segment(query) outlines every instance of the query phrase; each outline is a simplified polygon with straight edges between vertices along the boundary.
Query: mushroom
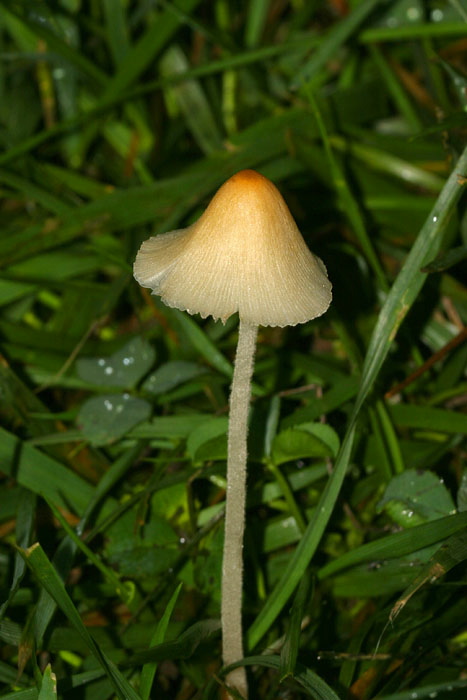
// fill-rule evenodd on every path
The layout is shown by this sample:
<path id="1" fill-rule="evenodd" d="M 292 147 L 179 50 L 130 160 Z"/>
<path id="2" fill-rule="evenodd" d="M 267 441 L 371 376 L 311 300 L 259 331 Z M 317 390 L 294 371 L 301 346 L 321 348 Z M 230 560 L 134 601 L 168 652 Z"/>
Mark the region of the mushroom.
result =
<path id="1" fill-rule="evenodd" d="M 306 322 L 323 314 L 331 302 L 331 286 L 324 264 L 309 251 L 283 198 L 272 182 L 254 170 L 243 170 L 233 176 L 221 186 L 201 217 L 189 227 L 153 237 L 143 243 L 134 262 L 134 275 L 139 284 L 150 289 L 168 306 L 226 321 L 233 313 L 239 313 L 239 334 L 230 399 L 224 553 L 223 557 L 221 618 L 224 665 L 228 665 L 243 658 L 241 610 L 243 563 L 242 557 L 245 510 L 248 416 L 256 339 L 259 325 L 282 327 Z M 228 674 L 227 681 L 246 699 L 248 691 L 245 669 L 241 667 Z"/>

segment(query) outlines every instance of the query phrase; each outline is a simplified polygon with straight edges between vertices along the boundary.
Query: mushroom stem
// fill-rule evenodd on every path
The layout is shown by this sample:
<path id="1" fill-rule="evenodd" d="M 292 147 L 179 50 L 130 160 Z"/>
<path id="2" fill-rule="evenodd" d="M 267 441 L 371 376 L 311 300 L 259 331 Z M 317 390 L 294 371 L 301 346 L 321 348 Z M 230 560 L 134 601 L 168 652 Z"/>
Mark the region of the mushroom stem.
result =
<path id="1" fill-rule="evenodd" d="M 238 341 L 230 399 L 230 412 L 228 438 L 227 482 L 224 550 L 223 560 L 221 618 L 222 628 L 223 658 L 225 666 L 243 658 L 242 622 L 243 555 L 243 539 L 245 523 L 246 482 L 247 470 L 247 445 L 248 419 L 254 359 L 258 325 L 240 320 Z M 226 676 L 228 684 L 234 687 L 246 699 L 248 695 L 248 691 L 245 667 L 239 667 Z"/>

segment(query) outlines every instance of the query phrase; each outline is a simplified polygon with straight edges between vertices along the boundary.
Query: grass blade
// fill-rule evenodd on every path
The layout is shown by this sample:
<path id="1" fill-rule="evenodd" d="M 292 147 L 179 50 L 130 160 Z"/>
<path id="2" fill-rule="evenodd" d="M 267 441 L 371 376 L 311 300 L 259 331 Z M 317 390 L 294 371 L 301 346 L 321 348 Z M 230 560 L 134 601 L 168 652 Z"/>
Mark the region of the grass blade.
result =
<path id="1" fill-rule="evenodd" d="M 30 491 L 22 488 L 18 507 L 16 521 L 16 546 L 26 548 L 30 545 L 30 542 L 34 529 L 36 513 L 36 495 Z M 24 576 L 26 569 L 24 561 L 20 555 L 16 552 L 13 578 L 7 600 L 0 606 L 0 619 L 1 621 L 18 589 Z"/>
<path id="2" fill-rule="evenodd" d="M 384 560 L 392 556 L 403 557 L 438 542 L 448 538 L 456 533 L 463 531 L 467 525 L 467 513 L 461 513 L 434 520 L 385 537 L 363 545 L 345 554 L 321 568 L 318 574 L 319 578 L 327 578 L 345 569 L 364 562 L 370 562 L 376 560 Z"/>
<path id="3" fill-rule="evenodd" d="M 386 291 L 388 287 L 386 277 L 369 237 L 366 228 L 361 211 L 346 181 L 343 171 L 333 153 L 330 141 L 326 127 L 317 103 L 311 89 L 307 87 L 306 91 L 315 116 L 323 143 L 333 180 L 334 188 L 338 196 L 342 208 L 354 232 L 359 243 L 375 273 L 382 290 Z"/>
<path id="4" fill-rule="evenodd" d="M 78 612 L 67 592 L 61 579 L 38 543 L 25 550 L 19 550 L 24 559 L 35 575 L 39 582 L 54 600 L 58 606 L 69 620 L 107 675 L 119 698 L 123 700 L 140 700 L 139 697 L 123 675 L 119 672 L 117 668 L 106 656 L 91 636 L 84 625 Z"/>
<path id="5" fill-rule="evenodd" d="M 441 245 L 443 229 L 447 224 L 463 191 L 462 177 L 467 171 L 467 147 L 460 157 L 419 234 L 390 292 L 380 313 L 369 344 L 363 367 L 360 388 L 343 442 L 331 476 L 321 497 L 314 515 L 311 520 L 281 579 L 272 592 L 266 604 L 248 631 L 248 646 L 253 649 L 279 614 L 307 568 L 319 543 L 338 497 L 351 456 L 357 420 L 361 409 L 373 385 L 402 322 L 422 287 L 427 275 L 421 272 L 422 265 L 437 253 Z"/>
<path id="6" fill-rule="evenodd" d="M 291 557 L 279 582 L 273 590 L 260 613 L 249 629 L 247 636 L 249 648 L 254 648 L 280 613 L 290 596 L 302 578 L 318 546 L 339 494 L 351 455 L 355 431 L 355 419 L 348 430 L 344 440 L 332 475 L 329 479 L 315 511 L 294 553 Z"/>
<path id="7" fill-rule="evenodd" d="M 362 381 L 356 402 L 355 413 L 359 411 L 373 384 L 401 324 L 423 286 L 427 276 L 421 270 L 425 263 L 436 255 L 441 247 L 443 232 L 452 216 L 465 187 L 461 178 L 467 173 L 467 147 L 455 165 L 450 176 L 436 201 L 387 297 L 379 316 L 368 347 L 362 371 Z"/>
<path id="8" fill-rule="evenodd" d="M 293 87 L 297 87 L 301 84 L 312 79 L 325 64 L 352 35 L 367 18 L 379 4 L 383 4 L 382 0 L 368 0 L 356 6 L 354 10 L 350 12 L 346 18 L 335 24 L 314 54 L 308 64 L 303 67 L 294 80 Z"/>
<path id="9" fill-rule="evenodd" d="M 51 664 L 48 664 L 43 674 L 41 689 L 39 693 L 38 700 L 57 700 L 57 686 L 56 677 L 51 668 Z"/>
<path id="10" fill-rule="evenodd" d="M 290 617 L 290 622 L 280 656 L 280 677 L 281 681 L 289 676 L 293 676 L 295 671 L 298 656 L 301 626 L 304 615 L 304 611 L 305 607 L 308 602 L 308 596 L 310 585 L 310 575 L 305 575 L 301 581 L 297 590 L 292 607 Z"/>
<path id="11" fill-rule="evenodd" d="M 163 643 L 166 633 L 168 625 L 183 584 L 180 583 L 168 603 L 161 619 L 158 624 L 155 632 L 151 640 L 151 647 Z M 152 685 L 157 668 L 157 662 L 148 662 L 143 667 L 141 672 L 140 687 L 140 693 L 142 700 L 149 700 Z"/>
<path id="12" fill-rule="evenodd" d="M 294 680 L 308 692 L 309 696 L 317 700 L 339 700 L 339 698 L 326 682 L 315 673 L 301 664 L 297 664 L 296 671 L 294 674 Z M 262 666 L 280 671 L 280 659 L 276 656 L 261 655 L 261 656 L 248 657 L 242 660 L 242 665 L 253 666 Z M 236 664 L 227 668 L 231 669 L 237 666 Z"/>

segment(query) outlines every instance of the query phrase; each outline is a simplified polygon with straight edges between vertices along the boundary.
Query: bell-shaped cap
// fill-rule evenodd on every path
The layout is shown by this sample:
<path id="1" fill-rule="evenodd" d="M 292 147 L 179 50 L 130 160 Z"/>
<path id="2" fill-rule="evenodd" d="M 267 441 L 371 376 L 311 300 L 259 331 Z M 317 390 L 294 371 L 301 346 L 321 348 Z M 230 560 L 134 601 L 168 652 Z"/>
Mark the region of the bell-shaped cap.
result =
<path id="1" fill-rule="evenodd" d="M 141 286 L 151 288 L 168 306 L 224 320 L 237 311 L 241 319 L 253 324 L 268 326 L 283 326 L 303 323 L 324 313 L 331 302 L 331 286 L 324 264 L 309 251 L 282 196 L 272 182 L 253 170 L 244 170 L 231 177 L 217 192 L 202 216 L 189 227 L 153 237 L 143 243 L 134 262 L 134 276 Z"/>

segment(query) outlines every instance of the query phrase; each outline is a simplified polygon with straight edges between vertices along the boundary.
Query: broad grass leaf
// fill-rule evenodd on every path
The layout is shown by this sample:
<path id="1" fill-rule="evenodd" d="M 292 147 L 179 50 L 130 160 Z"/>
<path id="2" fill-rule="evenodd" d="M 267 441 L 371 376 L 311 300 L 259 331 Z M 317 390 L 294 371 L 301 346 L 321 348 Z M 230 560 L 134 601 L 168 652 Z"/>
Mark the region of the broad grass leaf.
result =
<path id="1" fill-rule="evenodd" d="M 321 398 L 314 397 L 308 401 L 308 405 L 302 408 L 298 408 L 292 415 L 286 417 L 282 422 L 282 427 L 287 428 L 296 426 L 306 422 L 317 420 L 321 416 L 327 414 L 346 403 L 355 397 L 358 391 L 359 385 L 359 378 L 353 375 L 349 377 L 339 378 L 335 385 L 328 389 Z"/>
<path id="2" fill-rule="evenodd" d="M 98 386 L 133 388 L 152 366 L 155 360 L 155 352 L 153 348 L 148 342 L 137 336 L 124 345 L 121 349 L 107 357 L 83 358 L 78 359 L 76 363 L 76 370 L 79 377 L 89 383 Z"/>
<path id="3" fill-rule="evenodd" d="M 130 661 L 130 666 L 138 666 L 150 662 L 160 661 L 168 659 L 187 659 L 193 656 L 197 649 L 203 642 L 207 642 L 217 636 L 220 630 L 220 621 L 213 619 L 208 619 L 195 623 L 191 626 L 176 639 L 169 642 L 165 642 L 149 649 L 135 654 Z"/>
<path id="4" fill-rule="evenodd" d="M 429 431 L 436 433 L 467 433 L 467 415 L 459 412 L 455 412 L 428 406 L 421 406 L 399 403 L 390 407 L 390 413 L 395 423 L 400 426 Z"/>
<path id="5" fill-rule="evenodd" d="M 143 392 L 147 392 L 156 396 L 167 392 L 185 383 L 206 373 L 207 369 L 198 364 L 191 362 L 178 360 L 165 363 L 160 366 L 146 378 L 141 388 Z"/>
<path id="6" fill-rule="evenodd" d="M 145 400 L 125 394 L 110 394 L 97 396 L 86 400 L 83 404 L 77 418 L 77 423 L 81 430 L 84 439 L 96 446 L 106 445 L 122 437 L 130 430 L 143 421 L 148 419 L 151 413 L 151 405 Z"/>
<path id="7" fill-rule="evenodd" d="M 467 525 L 467 513 L 465 512 L 438 519 L 380 538 L 375 541 L 366 543 L 334 560 L 325 565 L 318 573 L 318 578 L 325 578 L 345 569 L 349 568 L 362 562 L 369 562 L 391 558 L 396 558 L 407 555 L 441 541 L 465 529 Z"/>
<path id="8" fill-rule="evenodd" d="M 461 262 L 467 258 L 467 245 L 452 248 L 443 254 L 438 256 L 431 262 L 424 266 L 423 271 L 427 273 L 438 273 L 448 269 L 453 266 Z"/>
<path id="9" fill-rule="evenodd" d="M 283 431 L 277 434 L 272 442 L 271 457 L 274 463 L 278 465 L 286 462 L 309 457 L 335 457 L 339 448 L 339 439 L 336 433 L 330 426 L 319 423 L 305 423 Z"/>
<path id="10" fill-rule="evenodd" d="M 455 513 L 455 505 L 449 492 L 441 479 L 432 472 L 410 469 L 394 477 L 389 483 L 379 504 L 379 508 L 386 510 L 396 523 L 404 527 L 411 527 L 418 524 L 453 514 Z"/>
<path id="11" fill-rule="evenodd" d="M 151 497 L 151 507 L 154 513 L 164 519 L 170 520 L 171 524 L 175 524 L 180 525 L 185 524 L 188 519 L 188 508 L 186 483 L 182 482 L 173 483 L 157 490 Z"/>
<path id="12" fill-rule="evenodd" d="M 222 459 L 226 457 L 227 451 L 227 441 L 228 419 L 224 417 L 218 417 L 209 420 L 190 434 L 187 440 L 187 452 L 193 462 L 201 462 L 210 459 Z"/>
<path id="13" fill-rule="evenodd" d="M 168 571 L 178 556 L 178 551 L 179 538 L 169 524 L 161 518 L 151 517 L 150 528 L 145 526 L 143 532 L 136 531 L 136 518 L 133 511 L 120 519 L 116 527 L 111 528 L 109 532 L 110 537 L 106 547 L 106 555 L 110 564 L 117 569 L 121 576 L 130 577 L 138 580 L 152 579 Z"/>
<path id="14" fill-rule="evenodd" d="M 454 567 L 467 559 L 467 530 L 451 536 L 437 551 L 432 557 L 424 569 L 411 583 L 391 609 L 390 618 L 391 624 L 414 594 L 423 586 L 427 583 L 434 583 Z"/>
<path id="15" fill-rule="evenodd" d="M 59 506 L 68 510 L 72 508 L 78 513 L 82 513 L 92 496 L 93 489 L 85 480 L 56 460 L 7 431 L 0 428 L 0 462 L 4 473 L 16 478 L 19 484 L 37 494 L 44 494 Z"/>
<path id="16" fill-rule="evenodd" d="M 396 594 L 408 586 L 413 579 L 424 566 L 428 560 L 433 548 L 426 550 L 419 550 L 415 555 L 405 558 L 397 558 L 383 561 L 377 560 L 366 565 L 360 565 L 349 571 L 338 575 L 332 581 L 332 591 L 338 597 L 351 598 L 356 596 L 360 599 L 369 598 L 377 598 Z"/>
<path id="17" fill-rule="evenodd" d="M 161 438 L 178 439 L 186 439 L 191 432 L 200 427 L 210 418 L 207 414 L 199 413 L 186 413 L 186 414 L 167 416 L 157 416 L 151 422 L 145 423 L 135 428 L 131 433 L 131 437 L 141 439 Z"/>
<path id="18" fill-rule="evenodd" d="M 199 464 L 207 461 L 220 460 L 227 460 L 227 434 L 221 434 L 212 438 L 199 447 L 195 453 L 194 462 Z"/>
<path id="19" fill-rule="evenodd" d="M 277 518 L 269 521 L 264 528 L 263 541 L 263 547 L 265 552 L 272 552 L 295 543 L 299 541 L 302 533 L 294 516 L 280 516 Z"/>
<path id="20" fill-rule="evenodd" d="M 110 564 L 116 567 L 121 576 L 133 578 L 137 580 L 150 580 L 164 574 L 171 569 L 178 555 L 178 550 L 174 547 L 163 547 L 157 546 L 149 542 L 141 542 L 137 543 L 130 537 L 121 542 L 118 553 L 115 549 L 109 559 Z"/>
<path id="21" fill-rule="evenodd" d="M 340 448 L 340 440 L 336 431 L 328 424 L 319 422 L 315 422 L 311 423 L 307 423 L 297 426 L 298 429 L 309 433 L 321 441 L 330 452 L 330 456 L 336 457 Z"/>

